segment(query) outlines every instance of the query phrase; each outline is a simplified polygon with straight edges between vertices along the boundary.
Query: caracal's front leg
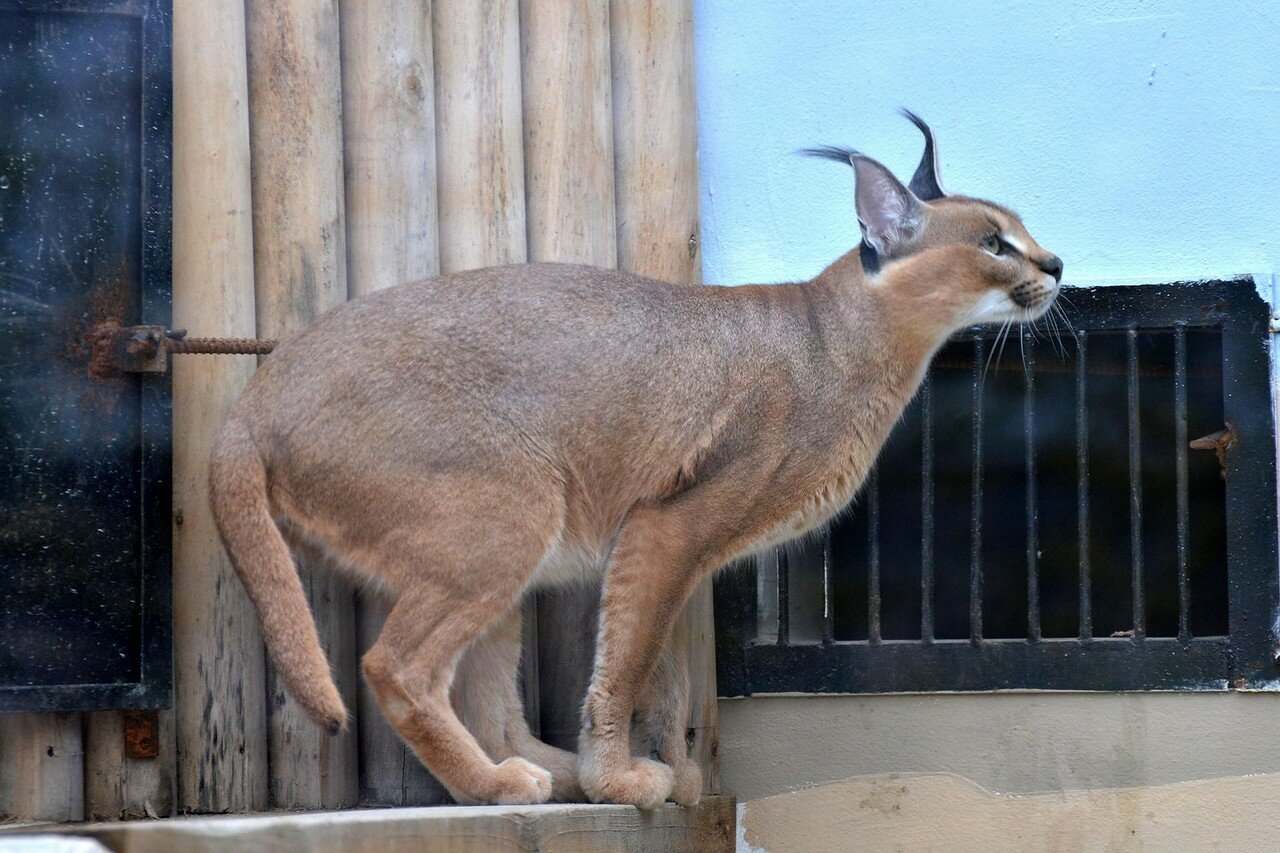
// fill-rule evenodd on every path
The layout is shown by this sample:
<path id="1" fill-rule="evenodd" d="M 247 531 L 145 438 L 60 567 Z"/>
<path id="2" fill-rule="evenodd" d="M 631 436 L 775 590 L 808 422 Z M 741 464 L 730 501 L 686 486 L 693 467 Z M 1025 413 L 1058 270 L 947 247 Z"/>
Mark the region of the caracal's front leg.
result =
<path id="1" fill-rule="evenodd" d="M 727 473 L 664 503 L 635 506 L 626 519 L 605 575 L 594 673 L 583 708 L 583 725 L 579 746 L 579 769 L 583 789 L 592 800 L 635 804 L 643 808 L 653 808 L 671 796 L 676 780 L 671 766 L 643 758 L 631 758 L 631 719 L 681 611 L 698 581 L 779 524 L 786 511 L 773 505 L 761 506 L 763 490 L 746 476 L 733 477 Z M 683 721 L 678 743 L 683 744 Z"/>
<path id="2" fill-rule="evenodd" d="M 639 702 L 633 733 L 633 754 L 644 754 L 652 749 L 673 770 L 675 779 L 670 798 L 684 806 L 696 805 L 701 796 L 702 774 L 698 764 L 690 758 L 687 736 L 689 692 L 689 627 L 687 618 L 681 618 L 675 624 L 670 640 L 663 649 L 659 661 Z"/>

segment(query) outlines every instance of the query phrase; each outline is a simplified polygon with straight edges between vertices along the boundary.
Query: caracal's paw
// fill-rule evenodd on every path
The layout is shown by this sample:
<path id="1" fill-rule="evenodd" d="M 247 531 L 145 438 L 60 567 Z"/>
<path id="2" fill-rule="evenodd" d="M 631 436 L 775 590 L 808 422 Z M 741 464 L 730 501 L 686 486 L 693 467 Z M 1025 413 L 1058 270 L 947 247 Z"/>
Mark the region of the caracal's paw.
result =
<path id="1" fill-rule="evenodd" d="M 674 766 L 675 782 L 670 796 L 677 804 L 688 807 L 696 805 L 700 799 L 702 787 L 702 774 L 698 764 L 687 760 Z"/>
<path id="2" fill-rule="evenodd" d="M 579 780 L 579 769 L 577 757 L 574 753 L 563 752 L 550 758 L 554 760 L 543 762 L 552 775 L 552 800 L 556 802 L 575 803 L 585 802 L 587 799 Z"/>
<path id="3" fill-rule="evenodd" d="M 583 788 L 590 800 L 597 803 L 611 802 L 621 804 L 629 804 L 645 810 L 655 809 L 670 797 L 676 781 L 675 773 L 670 766 L 660 762 L 642 758 L 633 760 L 629 768 L 618 771 L 587 775 L 581 780 Z"/>
<path id="4" fill-rule="evenodd" d="M 553 789 L 553 775 L 545 769 L 519 756 L 506 759 L 496 766 L 494 776 L 494 789 L 489 801 L 495 804 L 538 804 L 547 802 L 551 797 Z"/>

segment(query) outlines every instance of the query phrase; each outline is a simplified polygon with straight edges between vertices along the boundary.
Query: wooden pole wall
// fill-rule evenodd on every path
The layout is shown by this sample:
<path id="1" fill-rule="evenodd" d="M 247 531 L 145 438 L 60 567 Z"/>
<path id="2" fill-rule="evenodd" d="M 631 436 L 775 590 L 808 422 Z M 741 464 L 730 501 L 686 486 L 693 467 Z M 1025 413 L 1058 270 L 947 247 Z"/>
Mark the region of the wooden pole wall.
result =
<path id="1" fill-rule="evenodd" d="M 404 282 L 439 274 L 436 180 L 434 67 L 430 2 L 423 0 L 386 0 L 378 3 L 344 2 L 339 10 L 341 20 L 348 289 L 352 297 Z M 422 805 L 443 802 L 448 796 L 386 720 L 365 680 L 358 680 L 359 795 L 361 803 L 381 805 Z M 371 595 L 357 594 L 357 641 L 361 654 L 375 642 L 391 606 Z"/>
<path id="2" fill-rule="evenodd" d="M 280 337 L 349 297 L 442 272 L 533 260 L 573 261 L 626 269 L 672 281 L 698 281 L 697 186 L 691 0 L 383 0 L 174 0 L 174 322 L 200 335 Z M 124 756 L 120 713 L 0 715 L 0 815 L 55 820 L 179 813 L 437 803 L 447 796 L 388 725 L 357 677 L 357 656 L 376 636 L 388 607 L 360 597 L 328 571 L 298 560 L 317 626 L 352 719 L 348 731 L 336 739 L 316 727 L 286 695 L 265 660 L 257 618 L 223 552 L 207 504 L 207 457 L 215 434 L 256 365 L 250 357 L 173 359 L 175 706 L 160 716 L 161 758 L 144 762 Z M 550 742 L 574 749 L 595 636 L 596 591 L 543 595 L 526 609 L 525 694 L 533 726 Z M 698 590 L 677 630 L 692 647 L 690 726 L 708 790 L 716 790 L 714 664 L 709 586 Z"/>
<path id="3" fill-rule="evenodd" d="M 339 21 L 336 0 L 250 0 L 246 3 L 256 296 L 259 335 L 276 339 L 300 328 L 347 298 L 344 205 Z M 335 737 L 321 730 L 288 696 L 281 681 L 268 666 L 269 802 L 279 808 L 342 808 L 358 802 L 357 733 L 354 724 Z M 347 708 L 355 709 L 357 676 L 354 597 L 352 589 L 334 573 L 306 558 L 297 561 L 325 653 Z"/>
<path id="4" fill-rule="evenodd" d="M 267 808 L 267 748 L 264 655 L 257 617 L 220 544 L 208 502 L 207 469 L 210 449 L 223 420 L 257 365 L 250 356 L 173 359 L 174 426 L 174 630 L 176 751 L 162 741 L 161 754 L 176 752 L 176 810 L 180 812 L 243 812 Z M 173 319 L 201 335 L 242 337 L 256 334 L 248 99 L 244 6 L 242 0 L 176 0 L 174 7 L 174 120 Z"/>
<path id="5" fill-rule="evenodd" d="M 529 260 L 583 263 L 608 268 L 616 267 L 617 255 L 615 221 L 608 0 L 522 0 L 520 6 L 526 202 Z M 542 740 L 568 750 L 577 750 L 581 706 L 590 679 L 600 588 L 598 584 L 588 588 L 575 587 L 539 592 L 536 605 L 539 727 Z"/>

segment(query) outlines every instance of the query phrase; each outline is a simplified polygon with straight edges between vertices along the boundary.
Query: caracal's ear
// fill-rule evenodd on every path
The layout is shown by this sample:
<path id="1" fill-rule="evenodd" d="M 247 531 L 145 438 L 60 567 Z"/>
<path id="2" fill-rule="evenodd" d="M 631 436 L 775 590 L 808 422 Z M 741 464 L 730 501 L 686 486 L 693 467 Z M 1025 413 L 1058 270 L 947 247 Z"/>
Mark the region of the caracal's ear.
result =
<path id="1" fill-rule="evenodd" d="M 917 127 L 925 137 L 925 148 L 920 162 L 909 184 L 909 189 L 922 201 L 931 201 L 946 196 L 941 184 L 936 141 L 931 128 L 918 116 L 909 110 L 903 108 L 899 112 Z"/>
<path id="2" fill-rule="evenodd" d="M 856 184 L 855 189 L 856 211 L 865 244 L 881 257 L 893 256 L 901 252 L 919 233 L 923 225 L 924 205 L 882 164 L 854 150 L 828 146 L 802 150 L 798 153 L 845 162 L 854 167 Z"/>

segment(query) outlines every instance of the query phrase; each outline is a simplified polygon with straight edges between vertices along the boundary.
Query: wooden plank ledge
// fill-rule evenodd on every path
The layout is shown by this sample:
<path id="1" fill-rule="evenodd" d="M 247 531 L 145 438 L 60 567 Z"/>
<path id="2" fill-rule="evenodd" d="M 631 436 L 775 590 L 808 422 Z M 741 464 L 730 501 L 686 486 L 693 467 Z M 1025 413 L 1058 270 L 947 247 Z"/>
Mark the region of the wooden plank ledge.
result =
<path id="1" fill-rule="evenodd" d="M 117 853 L 221 853 L 225 851 L 270 850 L 274 853 L 355 853 L 362 851 L 420 850 L 468 853 L 519 851 L 554 851 L 558 853 L 583 853 L 606 850 L 645 853 L 652 851 L 733 851 L 735 840 L 735 801 L 732 797 L 712 796 L 691 809 L 669 804 L 649 813 L 630 806 L 565 804 L 534 806 L 456 806 L 275 813 L 235 816 L 212 816 L 58 825 L 56 831 L 91 837 Z M 54 827 L 44 824 L 37 830 L 45 834 Z"/>

